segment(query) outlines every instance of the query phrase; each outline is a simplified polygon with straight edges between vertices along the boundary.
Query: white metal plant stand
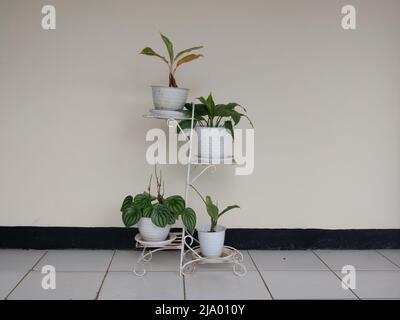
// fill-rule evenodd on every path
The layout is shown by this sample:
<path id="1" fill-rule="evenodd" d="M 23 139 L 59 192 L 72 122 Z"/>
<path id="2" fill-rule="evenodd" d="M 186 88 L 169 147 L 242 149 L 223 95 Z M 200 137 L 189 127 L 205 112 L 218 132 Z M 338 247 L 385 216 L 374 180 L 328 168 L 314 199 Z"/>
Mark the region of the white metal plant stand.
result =
<path id="1" fill-rule="evenodd" d="M 154 245 L 140 241 L 140 239 L 136 238 L 136 248 L 142 249 L 142 253 L 135 265 L 133 271 L 135 275 L 140 276 L 145 275 L 151 261 L 154 253 L 166 250 L 180 250 L 180 257 L 179 268 L 181 276 L 187 274 L 194 272 L 198 264 L 205 264 L 209 263 L 218 264 L 232 264 L 232 270 L 237 276 L 246 276 L 247 270 L 243 262 L 243 254 L 238 250 L 229 246 L 225 246 L 221 257 L 214 258 L 204 257 L 201 254 L 198 240 L 196 239 L 183 227 L 181 232 L 172 233 L 173 237 L 172 241 L 167 240 L 162 244 L 159 243 Z M 192 112 L 191 116 L 173 117 L 165 117 L 158 115 L 149 114 L 144 116 L 145 118 L 162 119 L 166 120 L 169 127 L 177 126 L 184 135 L 189 144 L 189 157 L 187 167 L 185 189 L 185 203 L 188 204 L 188 198 L 190 185 L 193 185 L 196 180 L 207 171 L 211 170 L 216 171 L 216 164 L 208 163 L 204 163 L 197 161 L 192 161 L 192 143 L 194 123 L 194 116 L 195 106 L 192 102 Z M 178 120 L 191 120 L 191 124 L 189 137 L 180 126 Z M 191 179 L 192 166 L 200 168 L 199 172 Z"/>

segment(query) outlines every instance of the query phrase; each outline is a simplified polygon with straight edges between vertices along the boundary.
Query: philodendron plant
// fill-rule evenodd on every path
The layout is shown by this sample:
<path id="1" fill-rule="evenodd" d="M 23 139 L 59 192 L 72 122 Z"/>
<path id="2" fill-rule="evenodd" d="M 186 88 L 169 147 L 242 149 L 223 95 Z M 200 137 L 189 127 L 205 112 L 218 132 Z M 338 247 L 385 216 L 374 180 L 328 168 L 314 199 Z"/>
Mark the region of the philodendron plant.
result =
<path id="1" fill-rule="evenodd" d="M 236 208 L 240 208 L 240 206 L 238 205 L 232 205 L 225 208 L 224 210 L 220 211 L 217 204 L 213 202 L 211 197 L 207 195 L 205 198 L 201 195 L 199 191 L 192 185 L 191 186 L 196 192 L 199 196 L 205 205 L 206 207 L 207 212 L 210 218 L 211 222 L 210 232 L 215 232 L 216 230 L 216 226 L 218 225 L 218 221 L 221 216 L 227 212 L 231 210 Z"/>
<path id="2" fill-rule="evenodd" d="M 144 48 L 140 53 L 148 56 L 152 56 L 157 57 L 167 64 L 169 71 L 169 87 L 178 87 L 175 78 L 175 73 L 178 67 L 184 64 L 197 59 L 203 56 L 202 54 L 189 53 L 203 48 L 203 46 L 197 46 L 186 49 L 179 52 L 175 55 L 174 51 L 174 47 L 171 41 L 164 35 L 160 34 L 163 41 L 167 49 L 168 55 L 168 59 L 154 51 L 152 48 L 148 47 Z"/>
<path id="3" fill-rule="evenodd" d="M 238 124 L 243 117 L 247 119 L 253 128 L 253 124 L 247 114 L 247 109 L 235 102 L 231 102 L 226 104 L 215 104 L 211 92 L 207 98 L 203 97 L 196 98 L 201 103 L 197 104 L 194 104 L 195 108 L 194 115 L 194 126 L 214 128 L 217 127 L 225 127 L 232 136 L 234 136 L 233 128 Z M 180 122 L 180 127 L 183 129 L 191 129 L 191 120 L 184 120 Z M 185 104 L 185 109 L 192 112 L 193 105 L 189 103 Z"/>
<path id="4" fill-rule="evenodd" d="M 126 227 L 130 227 L 138 223 L 141 218 L 150 218 L 153 223 L 158 227 L 163 228 L 168 225 L 172 225 L 181 217 L 183 223 L 188 232 L 193 233 L 196 225 L 196 215 L 193 209 L 186 207 L 185 200 L 179 195 L 164 197 L 164 192 L 165 188 L 162 179 L 161 171 L 157 175 L 157 169 L 155 169 L 155 175 L 157 188 L 156 189 L 157 195 L 151 195 L 151 184 L 152 176 L 151 176 L 148 188 L 145 192 L 138 194 L 134 197 L 130 195 L 126 197 L 123 201 L 121 209 L 123 222 Z"/>

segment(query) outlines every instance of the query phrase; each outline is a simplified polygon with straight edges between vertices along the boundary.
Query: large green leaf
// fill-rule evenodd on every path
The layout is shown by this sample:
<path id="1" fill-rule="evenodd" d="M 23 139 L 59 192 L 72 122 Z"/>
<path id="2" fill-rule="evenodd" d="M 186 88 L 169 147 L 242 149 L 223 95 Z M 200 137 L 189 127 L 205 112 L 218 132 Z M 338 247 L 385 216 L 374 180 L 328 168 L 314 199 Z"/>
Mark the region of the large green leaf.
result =
<path id="1" fill-rule="evenodd" d="M 154 197 L 149 194 L 145 192 L 145 193 L 140 194 L 136 195 L 133 201 L 134 204 L 138 207 L 142 209 L 143 209 L 148 206 L 151 205 L 152 200 L 154 200 Z"/>
<path id="2" fill-rule="evenodd" d="M 170 60 L 171 66 L 174 60 L 174 54 L 173 45 L 171 41 L 165 36 L 162 34 L 160 34 L 162 39 L 165 44 L 166 45 Z"/>
<path id="3" fill-rule="evenodd" d="M 197 46 L 195 47 L 189 48 L 182 51 L 178 53 L 175 57 L 174 61 L 178 61 L 176 60 L 183 55 L 183 54 L 188 53 L 192 51 L 201 49 L 204 47 L 202 46 Z"/>
<path id="4" fill-rule="evenodd" d="M 175 221 L 175 218 L 171 211 L 165 206 L 163 205 L 157 204 L 156 206 L 155 204 L 151 217 L 151 219 L 154 224 L 159 227 L 164 228 L 166 225 L 171 224 L 171 221 Z"/>
<path id="5" fill-rule="evenodd" d="M 140 219 L 142 217 L 141 210 L 138 208 L 132 203 L 129 207 L 125 208 L 122 212 L 122 218 L 123 222 L 126 227 L 130 227 L 136 224 Z"/>
<path id="6" fill-rule="evenodd" d="M 185 227 L 189 233 L 193 234 L 196 224 L 196 215 L 193 209 L 191 208 L 186 208 L 181 212 L 182 221 Z"/>
<path id="7" fill-rule="evenodd" d="M 240 208 L 240 206 L 238 205 L 232 205 L 230 206 L 229 206 L 219 213 L 218 217 L 220 217 L 225 213 L 231 210 L 236 208 Z"/>
<path id="8" fill-rule="evenodd" d="M 123 211 L 131 205 L 133 201 L 133 197 L 130 195 L 126 197 L 125 196 L 125 200 L 124 198 L 120 211 L 122 212 Z"/>
<path id="9" fill-rule="evenodd" d="M 142 213 L 143 217 L 150 218 L 151 218 L 154 208 L 155 207 L 151 204 L 147 206 L 142 209 Z"/>
<path id="10" fill-rule="evenodd" d="M 171 196 L 165 199 L 164 204 L 177 218 L 185 208 L 185 201 L 182 197 L 178 195 L 173 195 L 175 196 Z"/>

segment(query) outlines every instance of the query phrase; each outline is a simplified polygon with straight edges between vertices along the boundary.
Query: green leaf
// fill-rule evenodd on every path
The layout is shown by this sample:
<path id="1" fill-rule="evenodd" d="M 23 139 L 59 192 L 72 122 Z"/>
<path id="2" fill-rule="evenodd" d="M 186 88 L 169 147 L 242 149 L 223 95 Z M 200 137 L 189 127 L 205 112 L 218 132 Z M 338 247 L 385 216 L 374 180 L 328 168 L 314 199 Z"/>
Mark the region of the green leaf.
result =
<path id="1" fill-rule="evenodd" d="M 171 224 L 171 221 L 175 221 L 175 217 L 167 207 L 159 204 L 157 204 L 156 206 L 155 204 L 151 217 L 151 219 L 154 224 L 159 227 L 164 228 L 166 225 Z"/>
<path id="2" fill-rule="evenodd" d="M 211 122 L 215 115 L 215 106 L 211 93 L 210 94 L 206 100 L 204 97 L 199 97 L 197 98 L 200 102 L 206 106 L 207 110 L 207 114 Z"/>
<path id="3" fill-rule="evenodd" d="M 132 203 L 129 207 L 125 208 L 122 212 L 122 218 L 123 222 L 126 227 L 130 227 L 136 224 L 140 219 L 142 217 L 141 210 L 138 208 Z"/>
<path id="4" fill-rule="evenodd" d="M 247 115 L 240 113 L 239 112 L 240 116 L 241 116 L 245 117 L 249 122 L 252 127 L 254 128 L 254 126 L 251 120 Z"/>
<path id="5" fill-rule="evenodd" d="M 234 139 L 234 132 L 233 128 L 232 121 L 225 121 L 224 126 L 229 132 L 232 136 Z"/>
<path id="6" fill-rule="evenodd" d="M 231 205 L 233 206 L 229 206 L 226 208 L 220 213 L 219 213 L 218 217 L 220 217 L 225 213 L 231 210 L 236 208 L 240 208 L 240 206 L 238 205 Z"/>
<path id="7" fill-rule="evenodd" d="M 199 120 L 201 118 L 201 120 L 205 120 L 202 117 L 208 115 L 208 109 L 206 105 L 204 104 L 195 104 L 195 119 Z M 190 116 L 191 116 L 192 109 L 192 105 L 191 103 L 187 103 L 186 102 L 185 107 L 189 112 Z"/>
<path id="8" fill-rule="evenodd" d="M 147 47 L 143 49 L 140 53 L 141 54 L 149 56 L 155 56 L 161 59 L 165 62 L 168 63 L 166 59 L 162 56 L 156 52 L 151 48 L 149 47 Z"/>
<path id="9" fill-rule="evenodd" d="M 179 216 L 181 213 L 185 208 L 185 201 L 182 197 L 178 195 L 173 195 L 175 196 L 171 196 L 165 199 L 164 204 L 175 216 Z"/>
<path id="10" fill-rule="evenodd" d="M 217 206 L 213 203 L 211 198 L 210 196 L 206 196 L 206 200 L 205 200 L 207 212 L 210 217 L 212 221 L 216 221 L 218 220 L 218 216 L 219 210 Z"/>
<path id="11" fill-rule="evenodd" d="M 149 194 L 145 192 L 145 193 L 140 194 L 136 195 L 133 201 L 133 202 L 138 208 L 143 209 L 148 206 L 151 205 L 151 201 L 154 200 L 154 197 L 153 197 Z"/>
<path id="12" fill-rule="evenodd" d="M 195 47 L 189 48 L 182 51 L 178 53 L 175 57 L 174 61 L 178 61 L 176 60 L 181 56 L 186 53 L 188 53 L 192 51 L 201 49 L 204 47 L 202 46 L 197 46 Z"/>
<path id="13" fill-rule="evenodd" d="M 242 115 L 242 114 L 234 110 L 232 110 L 226 107 L 226 105 L 220 105 L 220 106 L 216 108 L 215 116 L 226 117 L 231 117 L 234 123 L 234 125 L 237 125 L 239 122 Z"/>
<path id="14" fill-rule="evenodd" d="M 197 59 L 203 56 L 204 55 L 198 54 L 200 55 L 195 54 L 191 54 L 189 55 L 188 55 L 182 58 L 178 61 L 176 66 L 178 67 L 183 64 Z"/>
<path id="15" fill-rule="evenodd" d="M 155 207 L 151 204 L 142 209 L 143 217 L 150 218 L 151 218 L 154 208 Z"/>
<path id="16" fill-rule="evenodd" d="M 181 214 L 183 224 L 189 233 L 193 234 L 196 224 L 196 215 L 193 209 L 191 208 L 185 208 Z"/>
<path id="17" fill-rule="evenodd" d="M 133 198 L 130 194 L 129 196 L 125 197 L 125 199 L 124 199 L 120 210 L 121 212 L 123 211 L 132 204 L 133 200 Z"/>
<path id="18" fill-rule="evenodd" d="M 173 45 L 171 41 L 165 36 L 162 34 L 160 34 L 162 39 L 166 45 L 170 60 L 171 65 L 172 65 L 174 58 L 174 54 Z"/>

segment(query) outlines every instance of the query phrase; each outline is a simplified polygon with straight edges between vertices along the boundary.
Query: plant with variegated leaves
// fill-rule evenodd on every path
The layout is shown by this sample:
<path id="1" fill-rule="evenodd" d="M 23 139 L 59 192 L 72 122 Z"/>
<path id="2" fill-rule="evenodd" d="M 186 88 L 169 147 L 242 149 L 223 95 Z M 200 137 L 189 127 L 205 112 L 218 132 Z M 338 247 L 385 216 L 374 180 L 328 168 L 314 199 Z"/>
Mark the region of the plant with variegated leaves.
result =
<path id="1" fill-rule="evenodd" d="M 196 192 L 199 196 L 205 205 L 206 207 L 207 212 L 210 218 L 211 222 L 210 232 L 214 232 L 216 231 L 216 227 L 218 223 L 219 218 L 224 214 L 229 211 L 236 208 L 240 208 L 240 206 L 238 205 L 232 205 L 225 208 L 224 210 L 220 211 L 218 205 L 218 203 L 213 202 L 211 197 L 207 195 L 205 198 L 201 195 L 199 191 L 192 185 L 191 186 Z"/>
<path id="2" fill-rule="evenodd" d="M 203 46 L 197 46 L 186 49 L 179 52 L 175 55 L 174 51 L 174 47 L 171 41 L 164 35 L 160 34 L 163 41 L 167 49 L 168 55 L 168 59 L 163 56 L 159 54 L 151 48 L 149 47 L 144 48 L 140 53 L 148 56 L 152 56 L 160 58 L 164 62 L 166 63 L 169 69 L 169 87 L 178 87 L 175 78 L 175 73 L 178 67 L 184 64 L 197 59 L 203 56 L 202 54 L 189 53 L 203 48 Z"/>
<path id="3" fill-rule="evenodd" d="M 141 218 L 150 218 L 153 223 L 157 226 L 163 228 L 168 225 L 174 224 L 180 217 L 184 225 L 188 232 L 193 233 L 196 225 L 196 214 L 192 208 L 186 207 L 185 201 L 180 195 L 175 195 L 165 198 L 164 195 L 165 188 L 162 179 L 162 174 L 157 172 L 157 168 L 155 168 L 155 174 L 157 189 L 157 195 L 155 196 L 151 194 L 151 186 L 152 176 L 151 176 L 148 188 L 145 192 L 138 194 L 134 197 L 130 195 L 124 198 L 120 211 L 122 212 L 122 219 L 125 226 L 130 227 L 138 223 Z"/>

